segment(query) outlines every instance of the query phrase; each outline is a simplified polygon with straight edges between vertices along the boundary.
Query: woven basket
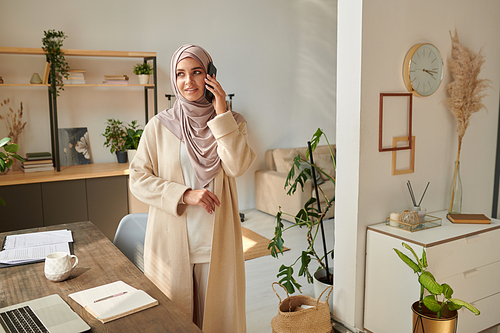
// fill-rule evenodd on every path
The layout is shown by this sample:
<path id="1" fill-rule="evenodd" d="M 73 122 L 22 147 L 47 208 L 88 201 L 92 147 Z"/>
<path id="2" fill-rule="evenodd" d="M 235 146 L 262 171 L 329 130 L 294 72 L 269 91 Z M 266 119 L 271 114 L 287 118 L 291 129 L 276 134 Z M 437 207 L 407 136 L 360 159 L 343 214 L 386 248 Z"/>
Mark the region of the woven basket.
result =
<path id="1" fill-rule="evenodd" d="M 273 290 L 280 301 L 277 315 L 272 319 L 271 324 L 273 333 L 330 333 L 332 329 L 328 300 L 333 289 L 333 286 L 326 288 L 321 294 L 318 299 L 305 295 L 289 296 L 288 292 L 284 286 L 279 283 L 275 282 L 272 285 Z M 275 284 L 280 285 L 287 292 L 287 298 L 282 301 L 280 297 L 274 288 Z M 326 301 L 320 301 L 321 295 L 330 288 Z M 301 305 L 313 306 L 307 309 L 301 308 Z"/>

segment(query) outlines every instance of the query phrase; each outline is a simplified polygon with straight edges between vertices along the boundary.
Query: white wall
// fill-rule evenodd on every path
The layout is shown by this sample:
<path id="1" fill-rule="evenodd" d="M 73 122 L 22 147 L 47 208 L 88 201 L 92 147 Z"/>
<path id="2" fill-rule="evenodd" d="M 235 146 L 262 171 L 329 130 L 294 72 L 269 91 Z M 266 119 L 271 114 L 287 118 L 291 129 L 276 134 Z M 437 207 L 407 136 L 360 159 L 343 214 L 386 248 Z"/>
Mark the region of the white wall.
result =
<path id="1" fill-rule="evenodd" d="M 160 111 L 169 106 L 164 94 L 171 93 L 169 67 L 171 55 L 181 45 L 187 43 L 199 44 L 210 52 L 218 69 L 218 78 L 227 93 L 234 93 L 233 109 L 243 114 L 249 123 L 250 142 L 258 157 L 251 170 L 237 180 L 241 210 L 254 207 L 254 171 L 264 167 L 264 150 L 280 147 L 304 146 L 318 127 L 324 128 L 331 142 L 335 142 L 336 2 L 328 0 L 282 0 L 230 1 L 219 0 L 167 1 L 156 0 L 138 1 L 69 1 L 59 0 L 37 1 L 2 1 L 0 13 L 0 46 L 23 47 L 40 47 L 44 30 L 55 29 L 64 31 L 68 37 L 63 48 L 74 49 L 142 51 L 158 52 L 158 95 Z M 143 96 L 142 90 L 122 90 L 111 88 L 67 88 L 58 101 L 59 127 L 88 127 L 94 163 L 112 162 L 116 160 L 102 144 L 106 118 L 117 118 L 125 122 L 135 119 L 144 125 Z M 21 141 L 22 151 L 50 150 L 47 91 L 40 88 L 4 88 L 0 88 L 0 101 L 10 97 L 12 107 L 17 109 L 20 101 L 24 102 L 27 125 Z M 73 68 L 85 68 L 87 82 L 100 82 L 105 74 L 128 74 L 133 81 L 132 66 L 141 59 L 67 58 Z M 0 55 L 0 75 L 8 83 L 28 83 L 33 72 L 42 73 L 44 57 L 20 57 Z M 6 136 L 6 129 L 0 124 L 0 137 Z M 0 108 L 0 115 L 8 112 L 6 108 Z"/>
<path id="2" fill-rule="evenodd" d="M 477 51 L 482 47 L 486 58 L 480 77 L 490 79 L 492 85 L 483 101 L 489 111 L 483 110 L 473 115 L 464 138 L 461 156 L 461 172 L 464 191 L 463 200 L 463 211 L 491 215 L 499 103 L 500 73 L 500 41 L 498 37 L 500 8 L 499 1 L 433 0 L 413 1 L 409 0 L 357 1 L 354 5 L 350 0 L 339 2 L 339 68 L 344 66 L 341 41 L 354 32 L 343 29 L 342 18 L 345 13 L 351 13 L 350 20 L 362 17 L 362 54 L 361 67 L 360 94 L 353 93 L 351 107 L 341 108 L 340 87 L 357 79 L 356 73 L 352 76 L 339 70 L 338 84 L 339 90 L 337 148 L 339 152 L 337 178 L 343 179 L 341 156 L 341 149 L 359 150 L 359 184 L 355 181 L 344 189 L 339 181 L 337 189 L 336 233 L 340 234 L 341 225 L 348 224 L 343 228 L 349 232 L 341 235 L 353 241 L 348 227 L 354 225 L 357 229 L 356 248 L 344 241 L 344 247 L 336 241 L 336 281 L 352 277 L 355 282 L 336 285 L 336 296 L 339 300 L 340 319 L 352 326 L 363 328 L 363 298 L 366 225 L 384 221 L 391 211 L 401 211 L 408 208 L 411 202 L 405 183 L 410 180 L 418 198 L 423 191 L 427 182 L 431 182 L 422 204 L 429 212 L 447 209 L 454 161 L 457 153 L 456 121 L 442 101 L 447 97 L 445 87 L 451 80 L 447 62 L 451 55 L 451 41 L 449 32 L 457 28 L 462 43 Z M 379 94 L 383 92 L 406 92 L 402 77 L 402 62 L 411 45 L 423 42 L 432 43 L 440 50 L 444 61 L 445 71 L 442 85 L 433 96 L 413 98 L 413 131 L 416 138 L 416 151 L 415 172 L 411 174 L 391 176 L 392 153 L 378 151 Z M 340 141 L 341 129 L 354 118 L 360 116 L 355 112 L 349 117 L 342 116 L 344 111 L 355 111 L 361 100 L 360 117 L 360 126 L 351 143 Z M 359 198 L 349 200 L 347 208 L 339 209 L 339 202 L 354 191 L 359 191 Z M 352 264 L 339 267 L 339 259 Z M 355 55 L 357 44 L 350 48 Z M 386 288 L 390 293 L 390 286 L 380 286 Z"/>

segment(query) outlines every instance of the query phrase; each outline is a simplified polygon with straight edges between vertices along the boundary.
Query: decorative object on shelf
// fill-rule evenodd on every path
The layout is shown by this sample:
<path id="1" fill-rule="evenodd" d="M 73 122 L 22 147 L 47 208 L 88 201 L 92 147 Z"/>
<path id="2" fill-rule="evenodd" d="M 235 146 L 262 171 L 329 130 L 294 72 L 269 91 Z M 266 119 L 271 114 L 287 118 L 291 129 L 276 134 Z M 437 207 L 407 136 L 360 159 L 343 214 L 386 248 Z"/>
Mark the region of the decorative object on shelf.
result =
<path id="1" fill-rule="evenodd" d="M 486 108 L 481 99 L 485 96 L 484 91 L 490 87 L 490 80 L 486 79 L 479 79 L 480 70 L 485 61 L 483 53 L 481 48 L 477 53 L 473 51 L 459 42 L 457 30 L 455 28 L 455 35 L 451 36 L 452 42 L 452 57 L 449 61 L 449 66 L 453 81 L 447 85 L 446 89 L 449 95 L 445 102 L 457 121 L 458 143 L 458 151 L 455 165 L 451 191 L 451 196 L 449 209 L 449 213 L 461 213 L 461 192 L 458 191 L 458 186 L 462 187 L 459 181 L 459 165 L 462 142 L 472 114 Z M 460 196 L 459 200 L 454 196 Z"/>
<path id="2" fill-rule="evenodd" d="M 452 298 L 453 290 L 449 285 L 445 283 L 441 284 L 437 283 L 433 275 L 427 269 L 427 260 L 425 248 L 423 248 L 422 258 L 419 258 L 411 246 L 403 242 L 403 247 L 410 251 L 415 259 L 415 261 L 400 251 L 394 248 L 394 250 L 403 262 L 407 264 L 418 276 L 418 280 L 420 284 L 420 299 L 412 305 L 413 315 L 413 332 L 449 332 L 451 333 L 456 331 L 456 322 L 457 310 L 464 307 L 476 315 L 480 315 L 480 311 L 472 305 L 460 299 Z M 451 331 L 439 330 L 434 330 L 430 327 L 437 327 L 434 325 L 453 328 Z M 426 289 L 430 295 L 424 297 L 424 292 Z M 437 299 L 442 294 L 442 300 Z"/>
<path id="3" fill-rule="evenodd" d="M 417 203 L 414 195 L 413 188 L 412 188 L 410 180 L 408 180 L 407 183 L 407 185 L 413 205 L 414 209 L 416 206 L 417 208 L 413 210 L 415 210 L 418 211 L 423 199 L 428 188 L 430 184 L 430 182 L 428 182 L 424 191 L 421 197 L 419 202 Z"/>
<path id="4" fill-rule="evenodd" d="M 137 125 L 137 120 L 133 120 L 126 128 L 127 137 L 126 138 L 126 142 L 127 156 L 129 163 L 131 162 L 137 150 L 139 142 L 143 132 L 143 130 L 139 128 L 139 125 Z"/>
<path id="5" fill-rule="evenodd" d="M 84 84 L 86 83 L 85 78 L 86 69 L 69 69 L 67 78 L 64 78 L 63 81 L 64 84 Z"/>
<path id="6" fill-rule="evenodd" d="M 31 76 L 30 83 L 33 84 L 42 84 L 43 82 L 38 73 L 33 73 L 32 78 Z"/>
<path id="7" fill-rule="evenodd" d="M 410 48 L 405 57 L 403 65 L 403 79 L 407 90 L 417 96 L 424 97 L 430 96 L 437 90 L 441 83 L 443 76 L 443 63 L 441 55 L 439 51 L 434 45 L 427 43 L 419 43 Z"/>
<path id="8" fill-rule="evenodd" d="M 58 135 L 59 133 L 59 147 L 61 166 L 92 164 L 91 157 L 91 153 L 88 130 L 85 126 L 78 128 L 59 128 Z"/>
<path id="9" fill-rule="evenodd" d="M 397 151 L 392 151 L 392 175 L 398 175 L 402 174 L 413 173 L 415 168 L 415 136 L 412 136 L 412 140 L 411 144 L 410 155 L 409 168 L 407 169 L 397 169 Z M 393 137 L 393 148 L 398 146 L 398 142 L 402 142 L 400 141 L 406 142 L 408 141 L 408 137 Z"/>
<path id="10" fill-rule="evenodd" d="M 7 105 L 10 104 L 10 99 L 8 98 L 2 102 L 0 102 L 0 106 L 4 107 L 8 107 L 8 112 L 4 115 L 0 115 L 0 120 L 5 120 L 5 125 L 8 131 L 8 137 L 12 139 L 12 143 L 20 144 L 20 137 L 23 131 L 26 126 L 27 122 L 23 122 L 22 119 L 24 112 L 23 103 L 21 100 L 19 109 L 15 112 L 12 108 Z M 15 161 L 12 165 L 13 170 L 17 170 L 17 164 Z"/>
<path id="11" fill-rule="evenodd" d="M 491 223 L 491 219 L 487 217 L 483 214 L 447 214 L 447 219 L 453 223 L 479 224 L 489 224 Z"/>
<path id="12" fill-rule="evenodd" d="M 125 127 L 122 122 L 116 119 L 111 118 L 107 120 L 107 126 L 103 135 L 106 139 L 103 145 L 109 148 L 112 154 L 116 152 L 124 152 L 126 157 L 126 150 L 127 132 Z M 125 162 L 122 162 L 122 159 L 120 155 L 119 163 L 126 163 L 126 159 L 125 157 Z"/>
<path id="13" fill-rule="evenodd" d="M 51 92 L 59 97 L 59 91 L 64 89 L 64 84 L 63 79 L 67 79 L 68 75 L 69 66 L 66 61 L 63 52 L 60 50 L 63 45 L 63 40 L 67 38 L 63 31 L 47 30 L 49 31 L 44 31 L 44 36 L 42 39 L 42 48 L 46 53 L 47 62 L 51 63 L 52 67 L 50 72 L 49 79 L 51 86 Z"/>
<path id="14" fill-rule="evenodd" d="M 426 214 L 421 220 L 416 211 L 409 210 L 402 212 L 401 217 L 404 212 L 410 212 L 409 214 L 413 214 L 414 219 L 405 217 L 404 221 L 402 217 L 399 220 L 393 215 L 398 213 L 391 213 L 390 217 L 386 218 L 385 224 L 389 226 L 397 228 L 411 233 L 428 229 L 441 226 L 442 224 L 442 219 L 438 217 Z"/>
<path id="15" fill-rule="evenodd" d="M 389 224 L 392 226 L 398 227 L 401 221 L 401 214 L 397 212 L 392 212 L 390 215 L 389 220 Z"/>
<path id="16" fill-rule="evenodd" d="M 151 65 L 150 65 L 146 62 L 142 63 L 139 63 L 134 66 L 133 71 L 134 74 L 138 75 L 140 85 L 141 84 L 149 84 L 149 80 L 150 76 L 153 72 L 153 69 Z"/>
<path id="17" fill-rule="evenodd" d="M 126 75 L 104 75 L 104 79 L 103 83 L 106 84 L 113 84 L 111 85 L 118 84 L 125 84 L 125 85 L 129 83 L 129 77 Z"/>
<path id="18" fill-rule="evenodd" d="M 5 152 L 0 152 L 0 175 L 7 174 L 13 164 L 15 158 L 20 161 L 24 162 L 23 158 L 16 154 L 19 149 L 19 145 L 15 143 L 8 144 L 12 139 L 8 137 L 5 137 L 0 140 L 0 147 L 4 147 L 3 148 Z M 0 197 L 0 204 L 5 206 L 5 201 Z"/>
<path id="19" fill-rule="evenodd" d="M 400 150 L 411 149 L 412 127 L 412 112 L 413 94 L 409 93 L 380 93 L 379 110 L 379 152 Z M 397 98 L 406 97 L 407 101 L 405 102 L 406 106 L 405 109 L 407 113 L 408 121 L 407 125 L 401 127 L 408 130 L 408 135 L 405 135 L 406 139 L 408 142 L 408 146 L 390 147 L 383 147 L 383 140 L 384 108 L 384 97 L 395 97 Z M 386 107 L 391 111 L 395 112 L 400 113 L 399 107 L 401 107 L 399 102 L 396 106 L 390 105 Z M 393 109 L 399 109 L 397 110 L 391 110 Z"/>
<path id="20" fill-rule="evenodd" d="M 320 301 L 321 296 L 328 291 L 326 298 L 328 302 L 334 286 L 329 286 L 323 290 L 320 296 L 316 298 L 304 295 L 290 296 L 288 290 L 281 284 L 274 282 L 272 288 L 279 300 L 278 313 L 271 321 L 271 325 L 273 333 L 298 333 L 321 332 L 328 332 L 332 331 L 332 326 L 328 306 L 326 301 Z M 286 299 L 281 300 L 281 298 L 274 288 L 275 284 L 280 286 L 286 291 L 287 295 Z"/>
<path id="21" fill-rule="evenodd" d="M 284 240 L 282 237 L 285 230 L 298 226 L 307 228 L 306 239 L 308 245 L 306 250 L 303 250 L 301 255 L 290 266 L 282 265 L 279 269 L 278 277 L 289 293 L 293 294 L 296 288 L 300 291 L 301 285 L 297 282 L 293 276 L 293 266 L 300 261 L 301 265 L 299 272 L 299 276 L 306 276 L 308 283 L 313 283 L 313 278 L 309 270 L 309 264 L 313 259 L 320 265 L 319 268 L 323 269 L 327 272 L 325 282 L 330 285 L 333 285 L 333 275 L 329 273 L 328 257 L 333 257 L 333 250 L 327 251 L 323 225 L 323 220 L 335 200 L 335 197 L 329 198 L 322 192 L 327 204 L 323 211 L 319 205 L 319 201 L 315 200 L 319 195 L 315 172 L 319 172 L 325 176 L 330 181 L 335 185 L 335 179 L 313 163 L 313 155 L 312 155 L 323 135 L 330 149 L 330 155 L 333 166 L 333 170 L 335 170 L 335 159 L 326 135 L 319 128 L 312 137 L 306 158 L 310 158 L 310 161 L 303 158 L 299 154 L 293 159 L 293 163 L 286 179 L 285 188 L 289 189 L 287 194 L 290 195 L 294 194 L 299 184 L 302 188 L 307 179 L 312 179 L 316 190 L 316 197 L 310 198 L 295 216 L 282 212 L 280 206 L 276 218 L 277 225 L 275 229 L 274 236 L 267 247 L 271 249 L 271 256 L 278 258 L 279 253 L 283 254 Z M 324 253 L 322 257 L 314 248 L 314 244 L 321 229 L 322 243 Z M 282 214 L 292 216 L 295 220 L 295 224 L 285 227 L 282 220 Z M 309 164 L 309 168 L 300 168 L 303 163 Z M 318 209 L 314 208 L 314 203 L 318 203 Z"/>

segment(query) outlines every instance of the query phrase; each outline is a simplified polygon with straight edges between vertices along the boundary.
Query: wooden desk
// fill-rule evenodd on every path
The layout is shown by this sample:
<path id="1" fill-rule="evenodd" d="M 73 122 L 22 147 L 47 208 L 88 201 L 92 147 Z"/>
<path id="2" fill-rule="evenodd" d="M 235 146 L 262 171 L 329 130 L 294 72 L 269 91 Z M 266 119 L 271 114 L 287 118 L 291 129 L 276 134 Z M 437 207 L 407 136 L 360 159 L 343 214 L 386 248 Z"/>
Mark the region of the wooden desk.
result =
<path id="1" fill-rule="evenodd" d="M 52 282 L 46 279 L 44 273 L 44 263 L 37 263 L 0 269 L 0 307 L 7 306 L 52 294 L 59 294 L 92 328 L 90 332 L 202 332 L 181 311 L 90 222 L 79 222 L 46 227 L 29 229 L 13 232 L 0 233 L 0 240 L 3 244 L 5 236 L 15 234 L 41 231 L 67 229 L 72 230 L 74 242 L 74 254 L 78 257 L 79 263 L 67 280 L 57 283 Z M 159 301 L 159 305 L 114 321 L 103 324 L 92 316 L 78 304 L 67 296 L 71 293 L 109 283 L 121 280 L 135 288 L 143 290 Z"/>

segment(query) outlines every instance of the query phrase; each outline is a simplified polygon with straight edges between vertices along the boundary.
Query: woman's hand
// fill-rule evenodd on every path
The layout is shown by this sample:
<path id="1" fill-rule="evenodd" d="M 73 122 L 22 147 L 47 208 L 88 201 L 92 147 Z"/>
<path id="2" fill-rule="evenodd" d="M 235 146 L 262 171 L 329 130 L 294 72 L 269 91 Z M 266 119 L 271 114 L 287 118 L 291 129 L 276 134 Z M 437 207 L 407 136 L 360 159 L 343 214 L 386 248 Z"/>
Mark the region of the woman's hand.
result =
<path id="1" fill-rule="evenodd" d="M 201 189 L 197 190 L 188 190 L 184 192 L 183 199 L 184 203 L 190 205 L 194 205 L 202 207 L 210 214 L 214 212 L 216 204 L 220 208 L 220 202 L 216 195 L 210 191 L 205 189 Z"/>
<path id="2" fill-rule="evenodd" d="M 215 75 L 211 76 L 207 74 L 205 81 L 207 85 L 206 87 L 209 91 L 213 93 L 214 97 L 213 104 L 216 111 L 217 115 L 219 115 L 227 111 L 226 104 L 226 94 L 219 82 L 216 80 Z"/>

